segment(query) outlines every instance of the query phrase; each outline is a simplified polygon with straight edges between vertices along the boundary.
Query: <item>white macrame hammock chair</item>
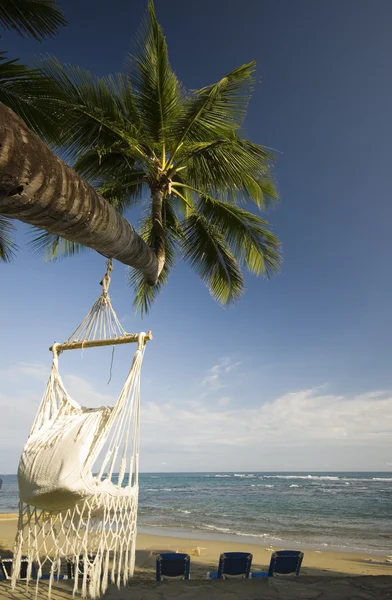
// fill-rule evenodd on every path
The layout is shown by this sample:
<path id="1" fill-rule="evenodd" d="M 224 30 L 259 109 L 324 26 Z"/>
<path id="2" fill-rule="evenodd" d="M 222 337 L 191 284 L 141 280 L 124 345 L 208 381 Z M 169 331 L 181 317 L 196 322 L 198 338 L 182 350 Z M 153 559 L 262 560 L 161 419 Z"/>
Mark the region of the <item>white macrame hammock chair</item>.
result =
<path id="1" fill-rule="evenodd" d="M 51 371 L 46 390 L 21 457 L 18 470 L 19 498 L 19 520 L 14 552 L 13 583 L 14 589 L 20 572 L 22 555 L 27 559 L 27 584 L 31 577 L 34 564 L 37 569 L 37 592 L 40 579 L 44 574 L 49 581 L 48 593 L 50 598 L 52 585 L 59 577 L 65 562 L 76 565 L 73 592 L 94 598 L 104 593 L 110 580 L 120 586 L 132 576 L 134 571 L 138 490 L 139 435 L 140 429 L 140 374 L 146 341 L 152 338 L 151 333 L 127 334 L 121 325 L 112 307 L 108 291 L 112 266 L 109 260 L 107 271 L 101 283 L 103 292 L 82 323 L 64 344 L 56 344 L 51 347 L 53 358 Z M 82 407 L 69 396 L 62 382 L 58 365 L 59 354 L 65 350 L 120 344 L 137 341 L 138 346 L 129 372 L 116 404 L 112 407 L 88 408 Z M 93 473 L 94 466 L 100 464 L 98 475 Z"/>

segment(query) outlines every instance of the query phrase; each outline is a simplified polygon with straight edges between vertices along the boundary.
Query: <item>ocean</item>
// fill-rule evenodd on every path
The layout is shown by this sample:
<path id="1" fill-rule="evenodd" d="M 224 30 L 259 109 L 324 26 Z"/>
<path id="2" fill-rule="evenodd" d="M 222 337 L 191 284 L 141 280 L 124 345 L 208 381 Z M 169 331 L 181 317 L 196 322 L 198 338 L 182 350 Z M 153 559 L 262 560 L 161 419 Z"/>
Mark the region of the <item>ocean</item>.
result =
<path id="1" fill-rule="evenodd" d="M 139 531 L 170 535 L 233 540 L 270 546 L 361 552 L 375 554 L 392 554 L 392 473 L 275 473 L 269 472 L 255 473 L 223 473 L 156 473 L 140 474 L 140 488 L 138 521 Z M 7 513 L 17 511 L 17 475 L 2 475 L 3 484 L 0 494 L 0 512 Z"/>

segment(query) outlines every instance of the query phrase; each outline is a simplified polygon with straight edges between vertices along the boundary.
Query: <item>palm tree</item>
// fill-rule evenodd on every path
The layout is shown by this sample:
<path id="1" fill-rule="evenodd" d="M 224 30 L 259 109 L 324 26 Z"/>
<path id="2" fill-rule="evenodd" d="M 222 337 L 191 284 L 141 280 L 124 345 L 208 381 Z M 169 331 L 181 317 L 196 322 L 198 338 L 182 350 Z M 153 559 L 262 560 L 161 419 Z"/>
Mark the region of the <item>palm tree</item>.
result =
<path id="1" fill-rule="evenodd" d="M 48 90 L 46 85 L 43 89 L 41 79 L 37 73 L 20 63 L 18 59 L 7 59 L 5 51 L 0 51 L 0 102 L 5 104 L 14 110 L 19 115 L 29 120 L 30 126 L 39 131 L 49 131 L 49 124 L 46 116 L 38 108 L 31 105 L 29 101 L 30 96 L 36 97 Z M 0 24 L 4 29 L 13 30 L 22 36 L 31 36 L 40 42 L 47 37 L 53 37 L 59 27 L 66 25 L 66 21 L 59 6 L 52 0 L 0 0 Z M 12 256 L 14 248 L 10 234 L 13 228 L 11 223 L 3 217 L 0 217 L 0 260 L 7 262 Z"/>
<path id="2" fill-rule="evenodd" d="M 73 168 L 92 183 L 99 193 L 121 213 L 136 203 L 143 207 L 139 233 L 153 251 L 158 261 L 154 284 L 138 269 L 131 270 L 130 279 L 135 289 L 135 305 L 145 313 L 168 277 L 178 255 L 188 262 L 205 282 L 214 298 L 223 304 L 230 303 L 240 296 L 244 288 L 242 265 L 255 274 L 269 276 L 279 268 L 279 243 L 264 220 L 247 209 L 247 204 L 253 202 L 261 211 L 278 198 L 271 174 L 273 156 L 263 147 L 242 138 L 241 132 L 253 81 L 254 62 L 239 67 L 214 84 L 193 92 L 187 92 L 178 80 L 170 66 L 165 39 L 156 18 L 153 2 L 149 0 L 148 16 L 139 37 L 139 51 L 127 59 L 127 73 L 97 79 L 78 67 L 63 66 L 54 58 L 47 59 L 40 67 L 41 74 L 52 82 L 51 94 L 37 98 L 37 107 L 56 119 L 51 138 L 43 130 L 41 135 L 49 141 L 62 140 L 59 148 L 74 160 Z M 41 233 L 35 242 L 53 258 L 58 256 L 62 247 L 68 254 L 77 251 L 77 245 L 61 244 L 61 234 Z"/>
<path id="3" fill-rule="evenodd" d="M 140 237 L 125 218 L 74 171 L 52 153 L 42 140 L 40 140 L 12 110 L 0 103 L 0 224 L 3 227 L 3 243 L 6 253 L 4 259 L 9 259 L 13 249 L 11 234 L 11 222 L 3 217 L 17 219 L 56 235 L 50 239 L 58 240 L 56 252 L 73 254 L 83 246 L 92 248 L 108 257 L 114 257 L 125 264 L 132 266 L 140 270 L 152 286 L 155 282 L 157 275 L 157 260 L 154 252 Z"/>

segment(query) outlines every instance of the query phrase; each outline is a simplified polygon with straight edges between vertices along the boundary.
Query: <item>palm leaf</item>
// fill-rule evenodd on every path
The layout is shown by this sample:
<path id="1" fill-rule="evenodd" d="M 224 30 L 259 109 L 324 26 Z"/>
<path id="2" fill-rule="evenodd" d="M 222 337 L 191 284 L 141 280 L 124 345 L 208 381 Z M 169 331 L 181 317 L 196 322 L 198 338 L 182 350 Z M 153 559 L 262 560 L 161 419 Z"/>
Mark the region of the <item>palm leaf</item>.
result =
<path id="1" fill-rule="evenodd" d="M 12 29 L 22 36 L 31 36 L 40 41 L 48 37 L 53 37 L 60 27 L 66 25 L 67 23 L 59 6 L 52 0 L 0 0 L 0 25 L 6 29 Z"/>
<path id="2" fill-rule="evenodd" d="M 127 179 L 122 182 L 117 179 L 106 178 L 104 182 L 96 190 L 111 204 L 117 208 L 121 213 L 127 208 L 137 203 L 143 198 L 144 190 L 146 187 L 146 183 L 143 172 L 135 171 L 134 172 L 130 171 L 127 175 Z"/>
<path id="3" fill-rule="evenodd" d="M 25 121 L 27 125 L 37 133 L 47 136 L 52 135 L 55 127 L 54 120 L 36 100 L 43 97 L 49 96 L 53 91 L 53 85 L 51 81 L 41 76 L 37 70 L 31 69 L 20 63 L 18 59 L 6 59 L 6 52 L 0 52 L 0 101 L 9 107 Z"/>
<path id="4" fill-rule="evenodd" d="M 101 195 L 120 211 L 139 202 L 147 191 L 147 183 L 146 174 L 141 166 L 137 167 L 137 164 L 129 151 L 115 145 L 108 149 L 97 147 L 93 148 L 77 158 L 73 168 L 79 173 L 88 179 Z"/>
<path id="5" fill-rule="evenodd" d="M 167 142 L 170 137 L 173 125 L 181 113 L 183 92 L 177 78 L 172 70 L 169 62 L 166 42 L 161 28 L 157 21 L 153 1 L 149 0 L 148 9 L 148 14 L 138 36 L 139 50 L 136 55 L 129 55 L 127 63 L 130 79 L 135 95 L 135 100 L 141 119 L 148 134 L 154 141 L 160 143 L 162 153 L 160 157 L 163 166 L 166 158 Z"/>
<path id="6" fill-rule="evenodd" d="M 260 188 L 262 195 L 262 201 L 258 207 L 268 209 L 270 208 L 274 208 L 277 204 L 279 200 L 279 193 L 277 189 L 274 181 L 272 181 L 270 173 L 265 178 L 261 178 L 257 182 Z"/>
<path id="7" fill-rule="evenodd" d="M 147 131 L 144 127 L 144 124 L 138 109 L 132 83 L 129 76 L 125 74 L 117 74 L 111 86 L 117 90 L 116 99 L 122 112 L 126 121 L 133 124 L 143 135 L 144 139 L 148 139 Z M 149 140 L 149 144 L 151 144 L 153 140 Z"/>
<path id="8" fill-rule="evenodd" d="M 173 154 L 175 156 L 184 142 L 199 142 L 214 141 L 220 136 L 226 137 L 239 128 L 245 116 L 251 90 L 251 85 L 253 81 L 252 74 L 255 68 L 255 62 L 251 62 L 236 69 L 215 84 L 198 90 L 186 101 L 183 113 L 176 127 L 177 144 Z"/>
<path id="9" fill-rule="evenodd" d="M 125 148 L 123 143 L 116 144 L 111 146 L 97 145 L 93 147 L 77 157 L 73 167 L 78 173 L 90 180 L 95 181 L 103 180 L 107 177 L 120 180 L 127 179 L 136 170 L 141 176 L 144 172 L 141 164 L 137 162 L 132 152 Z"/>
<path id="10" fill-rule="evenodd" d="M 63 66 L 56 58 L 50 56 L 42 59 L 38 67 L 43 76 L 49 78 L 55 87 L 50 97 L 39 99 L 39 104 L 48 112 L 55 115 L 62 141 L 62 147 L 72 157 L 81 155 L 96 146 L 111 148 L 115 144 L 120 143 L 141 160 L 150 163 L 151 149 L 145 144 L 149 141 L 144 137 L 140 140 L 138 125 L 131 115 L 124 114 L 124 99 L 122 95 L 124 90 L 123 76 L 114 76 L 99 78 L 95 78 L 85 69 L 68 65 Z"/>
<path id="11" fill-rule="evenodd" d="M 187 260 L 206 284 L 212 296 L 222 304 L 228 304 L 234 302 L 243 293 L 244 283 L 239 265 L 230 251 L 222 234 L 218 229 L 218 225 L 208 222 L 204 215 L 194 213 L 183 222 L 183 237 L 181 244 L 184 259 Z"/>
<path id="12" fill-rule="evenodd" d="M 81 252 L 88 249 L 86 246 L 67 240 L 57 235 L 32 228 L 36 233 L 30 242 L 33 252 L 36 256 L 43 257 L 45 261 L 49 262 L 59 260 L 66 257 L 70 257 L 80 253 Z"/>
<path id="13" fill-rule="evenodd" d="M 165 230 L 165 244 L 166 258 L 164 267 L 159 277 L 158 283 L 153 287 L 148 285 L 143 275 L 140 271 L 130 268 L 128 272 L 128 280 L 134 291 L 134 306 L 136 311 L 140 309 L 142 316 L 145 316 L 149 311 L 153 302 L 166 283 L 170 273 L 175 263 L 178 241 L 181 237 L 182 233 L 180 224 L 170 203 L 171 202 L 167 202 L 165 208 L 165 216 L 164 220 Z M 152 219 L 151 210 L 149 209 L 141 220 L 141 225 L 139 233 L 144 240 L 152 247 L 154 242 L 152 235 Z"/>
<path id="14" fill-rule="evenodd" d="M 268 277 L 279 271 L 280 259 L 279 250 L 280 244 L 276 237 L 267 229 L 268 223 L 257 216 L 245 210 L 227 202 L 222 202 L 211 197 L 203 196 L 198 205 L 198 212 L 204 216 L 209 223 L 219 223 L 219 228 L 223 236 L 236 258 L 242 263 L 255 275 L 264 275 Z"/>
<path id="15" fill-rule="evenodd" d="M 268 197 L 264 190 L 276 197 L 272 182 L 267 189 L 265 183 L 270 175 L 271 165 L 274 157 L 261 146 L 249 143 L 245 140 L 241 140 L 234 134 L 225 139 L 218 139 L 213 142 L 191 144 L 182 149 L 178 156 L 179 162 L 188 165 L 182 176 L 184 182 L 194 187 L 212 191 L 220 196 L 225 195 L 244 202 L 251 200 L 255 202 L 259 208 L 266 208 L 268 201 Z"/>
<path id="16" fill-rule="evenodd" d="M 12 241 L 12 233 L 15 229 L 14 225 L 10 221 L 4 217 L 0 215 L 0 261 L 5 262 L 10 262 L 14 255 L 15 251 L 17 248 L 16 244 Z"/>
<path id="17" fill-rule="evenodd" d="M 184 185 L 180 177 L 177 176 L 172 189 L 173 198 L 172 203 L 176 206 L 177 210 L 183 217 L 187 217 L 194 212 L 195 206 L 195 197 L 198 197 L 192 191 L 192 190 Z M 180 188 L 176 186 L 179 184 Z"/>

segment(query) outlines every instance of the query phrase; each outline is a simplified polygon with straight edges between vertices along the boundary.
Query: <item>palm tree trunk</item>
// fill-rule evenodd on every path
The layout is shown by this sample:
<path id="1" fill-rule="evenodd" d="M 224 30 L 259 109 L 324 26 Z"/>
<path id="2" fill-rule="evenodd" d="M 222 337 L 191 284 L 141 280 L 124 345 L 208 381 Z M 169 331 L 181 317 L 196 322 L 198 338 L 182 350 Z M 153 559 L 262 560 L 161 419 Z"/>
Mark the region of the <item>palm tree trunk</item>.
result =
<path id="1" fill-rule="evenodd" d="M 166 256 L 166 247 L 163 223 L 163 211 L 164 191 L 157 185 L 156 187 L 152 187 L 152 243 L 158 263 L 158 278 L 165 264 Z"/>
<path id="2" fill-rule="evenodd" d="M 149 284 L 154 285 L 158 278 L 158 260 L 153 250 L 140 237 L 128 221 L 124 218 L 101 196 L 75 172 L 51 152 L 47 146 L 40 140 L 12 110 L 0 103 L 0 214 L 12 218 L 25 222 L 67 239 L 92 248 L 107 257 L 114 258 L 125 264 L 140 270 L 144 273 Z"/>

